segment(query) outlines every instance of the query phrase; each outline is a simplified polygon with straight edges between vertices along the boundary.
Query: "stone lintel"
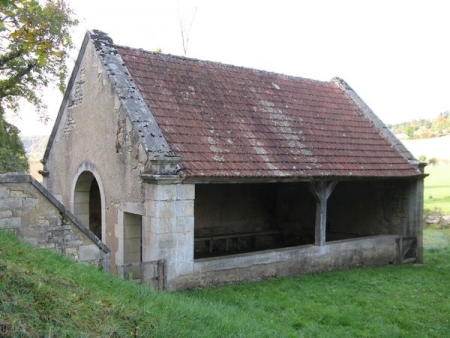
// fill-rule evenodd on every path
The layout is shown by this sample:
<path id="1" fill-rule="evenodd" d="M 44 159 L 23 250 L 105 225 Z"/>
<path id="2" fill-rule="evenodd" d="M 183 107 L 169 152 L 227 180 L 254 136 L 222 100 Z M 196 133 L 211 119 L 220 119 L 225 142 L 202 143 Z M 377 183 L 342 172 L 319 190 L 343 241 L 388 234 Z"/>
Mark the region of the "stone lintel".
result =
<path id="1" fill-rule="evenodd" d="M 176 175 L 159 175 L 145 174 L 145 173 L 140 175 L 144 182 L 150 184 L 164 185 L 175 184 L 180 184 L 182 183 L 184 179 Z"/>

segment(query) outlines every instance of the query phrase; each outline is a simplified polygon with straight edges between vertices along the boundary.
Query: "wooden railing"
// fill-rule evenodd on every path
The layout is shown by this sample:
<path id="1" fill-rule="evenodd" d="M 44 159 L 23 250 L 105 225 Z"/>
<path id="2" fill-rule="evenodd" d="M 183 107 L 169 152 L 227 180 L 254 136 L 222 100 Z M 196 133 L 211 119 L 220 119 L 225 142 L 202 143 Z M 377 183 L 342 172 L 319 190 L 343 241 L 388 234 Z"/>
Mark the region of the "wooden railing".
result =
<path id="1" fill-rule="evenodd" d="M 417 259 L 417 238 L 415 237 L 400 237 L 396 239 L 397 249 L 397 263 L 399 264 L 415 262 Z"/>

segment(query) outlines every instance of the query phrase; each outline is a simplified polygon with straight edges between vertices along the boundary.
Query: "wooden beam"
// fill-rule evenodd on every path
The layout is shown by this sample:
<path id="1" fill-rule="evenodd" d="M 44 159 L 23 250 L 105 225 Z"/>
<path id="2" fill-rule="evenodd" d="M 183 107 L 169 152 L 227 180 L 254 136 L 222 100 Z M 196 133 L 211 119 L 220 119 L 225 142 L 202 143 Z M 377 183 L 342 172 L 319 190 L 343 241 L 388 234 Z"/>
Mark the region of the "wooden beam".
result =
<path id="1" fill-rule="evenodd" d="M 326 242 L 326 233 L 327 211 L 327 201 L 329 197 L 334 189 L 338 181 L 333 181 L 329 183 L 325 181 L 320 181 L 318 182 L 310 182 L 308 186 L 313 195 L 316 200 L 316 206 L 315 229 L 315 245 L 320 246 L 324 246 Z"/>

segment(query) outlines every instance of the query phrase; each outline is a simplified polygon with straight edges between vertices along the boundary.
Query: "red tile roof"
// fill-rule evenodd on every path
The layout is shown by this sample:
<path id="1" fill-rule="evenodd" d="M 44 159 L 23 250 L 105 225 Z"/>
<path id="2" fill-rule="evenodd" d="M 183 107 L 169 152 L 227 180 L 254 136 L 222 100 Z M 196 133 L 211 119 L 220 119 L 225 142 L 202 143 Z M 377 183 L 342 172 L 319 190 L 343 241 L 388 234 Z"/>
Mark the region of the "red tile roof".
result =
<path id="1" fill-rule="evenodd" d="M 181 157 L 181 177 L 296 177 L 300 178 L 325 177 L 401 177 L 416 176 L 421 173 L 401 155 L 380 133 L 363 111 L 334 81 L 324 82 L 174 56 L 115 46 L 124 62 L 174 154 Z"/>

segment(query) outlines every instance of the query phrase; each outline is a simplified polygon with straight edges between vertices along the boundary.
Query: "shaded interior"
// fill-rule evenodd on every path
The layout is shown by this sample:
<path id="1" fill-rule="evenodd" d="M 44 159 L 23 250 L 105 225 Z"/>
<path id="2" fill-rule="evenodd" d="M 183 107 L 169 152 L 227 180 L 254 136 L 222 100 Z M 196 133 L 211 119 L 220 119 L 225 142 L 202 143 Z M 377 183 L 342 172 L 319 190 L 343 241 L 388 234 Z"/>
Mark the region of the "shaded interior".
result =
<path id="1" fill-rule="evenodd" d="M 309 189 L 308 182 L 298 182 L 294 183 L 228 184 L 196 184 L 194 256 L 194 258 L 201 258 L 311 244 L 315 243 L 316 200 Z M 398 234 L 406 221 L 405 196 L 406 182 L 399 180 L 387 180 L 385 181 L 355 181 L 339 182 L 328 200 L 326 241 L 333 241 L 368 236 L 390 234 Z"/>

